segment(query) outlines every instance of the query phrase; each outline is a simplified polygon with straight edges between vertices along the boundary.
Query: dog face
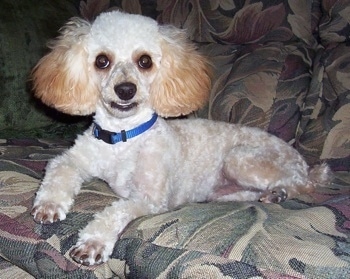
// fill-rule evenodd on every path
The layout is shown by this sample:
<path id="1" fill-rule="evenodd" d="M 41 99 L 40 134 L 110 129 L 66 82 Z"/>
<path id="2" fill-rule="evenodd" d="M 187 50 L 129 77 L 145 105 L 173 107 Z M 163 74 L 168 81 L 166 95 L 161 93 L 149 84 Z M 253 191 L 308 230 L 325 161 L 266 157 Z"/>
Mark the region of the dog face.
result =
<path id="1" fill-rule="evenodd" d="M 151 107 L 150 98 L 150 88 L 160 68 L 162 53 L 160 46 L 160 38 L 158 28 L 156 22 L 148 18 L 140 16 L 124 17 L 117 16 L 113 13 L 109 13 L 101 17 L 97 18 L 91 28 L 90 34 L 87 45 L 87 50 L 89 63 L 91 66 L 92 74 L 98 76 L 98 80 L 100 96 L 99 100 L 101 105 L 111 114 L 116 117 L 121 118 L 136 114 L 141 110 Z"/>
<path id="2" fill-rule="evenodd" d="M 45 103 L 61 111 L 71 114 L 83 115 L 95 112 L 98 106 L 102 107 L 111 115 L 118 118 L 125 118 L 136 114 L 145 109 L 151 109 L 163 116 L 176 116 L 189 113 L 203 106 L 207 100 L 210 88 L 210 81 L 208 64 L 187 39 L 183 31 L 170 26 L 160 26 L 152 19 L 138 15 L 132 15 L 115 11 L 102 14 L 91 24 L 81 19 L 74 18 L 61 29 L 61 36 L 51 45 L 52 51 L 42 58 L 34 69 L 33 74 L 34 88 L 37 96 Z"/>

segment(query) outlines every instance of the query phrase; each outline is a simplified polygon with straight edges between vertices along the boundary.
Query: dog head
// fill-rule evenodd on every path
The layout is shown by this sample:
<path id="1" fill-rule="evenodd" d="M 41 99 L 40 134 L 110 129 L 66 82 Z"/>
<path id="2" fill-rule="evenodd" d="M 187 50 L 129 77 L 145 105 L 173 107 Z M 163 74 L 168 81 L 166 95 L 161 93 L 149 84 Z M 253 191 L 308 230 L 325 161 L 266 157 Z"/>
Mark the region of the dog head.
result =
<path id="1" fill-rule="evenodd" d="M 60 36 L 50 45 L 51 51 L 39 61 L 33 71 L 33 83 L 36 96 L 48 105 L 68 114 L 83 115 L 94 113 L 97 107 L 101 106 L 113 116 L 123 118 L 133 115 L 144 109 L 151 109 L 164 117 L 184 115 L 196 110 L 203 106 L 207 100 L 210 89 L 210 79 L 207 61 L 196 50 L 193 44 L 188 41 L 185 32 L 172 26 L 160 26 L 152 19 L 138 15 L 132 15 L 116 11 L 102 14 L 92 23 L 75 17 L 62 28 Z"/>

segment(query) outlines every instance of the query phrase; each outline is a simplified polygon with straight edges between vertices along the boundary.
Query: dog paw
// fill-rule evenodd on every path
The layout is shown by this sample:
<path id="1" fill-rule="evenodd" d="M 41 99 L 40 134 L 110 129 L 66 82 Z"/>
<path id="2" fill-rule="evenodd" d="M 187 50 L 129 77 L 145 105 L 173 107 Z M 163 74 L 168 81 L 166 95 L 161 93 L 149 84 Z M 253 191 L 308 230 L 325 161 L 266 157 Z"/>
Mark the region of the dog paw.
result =
<path id="1" fill-rule="evenodd" d="M 269 190 L 263 193 L 261 196 L 259 200 L 260 202 L 269 203 L 279 203 L 285 201 L 288 197 L 287 191 L 283 188 L 274 188 L 271 190 Z"/>
<path id="2" fill-rule="evenodd" d="M 97 265 L 107 261 L 109 254 L 106 250 L 106 246 L 100 241 L 94 240 L 88 240 L 80 244 L 78 244 L 71 250 L 70 255 L 72 259 L 78 263 L 86 266 Z"/>
<path id="3" fill-rule="evenodd" d="M 59 205 L 51 202 L 47 202 L 47 203 L 40 204 L 33 207 L 31 214 L 34 218 L 35 222 L 45 224 L 49 224 L 60 220 L 64 220 L 66 218 L 66 214 L 65 211 L 62 206 Z"/>

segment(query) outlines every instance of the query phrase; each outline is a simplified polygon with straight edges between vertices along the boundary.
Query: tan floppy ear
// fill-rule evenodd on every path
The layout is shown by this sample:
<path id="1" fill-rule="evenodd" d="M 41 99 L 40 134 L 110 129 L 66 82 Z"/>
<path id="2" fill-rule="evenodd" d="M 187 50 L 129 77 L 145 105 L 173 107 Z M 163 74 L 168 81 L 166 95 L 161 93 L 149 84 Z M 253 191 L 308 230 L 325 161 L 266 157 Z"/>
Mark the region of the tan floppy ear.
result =
<path id="1" fill-rule="evenodd" d="M 206 59 L 196 50 L 194 45 L 188 40 L 184 31 L 171 26 L 160 26 L 162 56 L 160 68 L 151 87 L 150 93 L 151 103 L 156 112 L 160 115 L 166 117 L 173 117 L 188 114 L 204 106 L 208 100 L 211 84 L 209 65 Z"/>
<path id="2" fill-rule="evenodd" d="M 39 98 L 47 105 L 53 107 L 62 112 L 75 115 L 87 115 L 95 112 L 98 95 L 97 84 L 94 80 L 94 75 L 89 74 L 88 55 L 85 49 L 86 40 L 91 26 L 87 21 L 78 18 L 74 18 L 64 26 L 60 31 L 60 36 L 49 45 L 51 51 L 39 61 L 33 70 L 32 75 L 35 96 Z"/>

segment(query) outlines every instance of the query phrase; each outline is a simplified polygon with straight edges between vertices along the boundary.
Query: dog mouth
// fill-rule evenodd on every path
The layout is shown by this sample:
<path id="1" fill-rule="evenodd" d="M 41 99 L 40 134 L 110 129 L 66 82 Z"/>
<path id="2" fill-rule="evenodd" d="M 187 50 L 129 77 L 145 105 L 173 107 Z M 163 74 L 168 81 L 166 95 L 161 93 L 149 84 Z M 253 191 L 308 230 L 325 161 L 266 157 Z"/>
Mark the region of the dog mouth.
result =
<path id="1" fill-rule="evenodd" d="M 111 102 L 110 106 L 115 109 L 117 109 L 121 111 L 128 111 L 134 108 L 138 105 L 136 102 L 124 104 L 113 102 Z"/>

